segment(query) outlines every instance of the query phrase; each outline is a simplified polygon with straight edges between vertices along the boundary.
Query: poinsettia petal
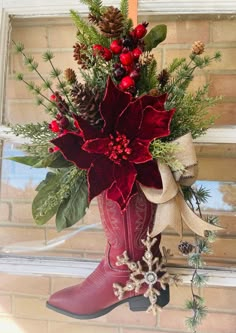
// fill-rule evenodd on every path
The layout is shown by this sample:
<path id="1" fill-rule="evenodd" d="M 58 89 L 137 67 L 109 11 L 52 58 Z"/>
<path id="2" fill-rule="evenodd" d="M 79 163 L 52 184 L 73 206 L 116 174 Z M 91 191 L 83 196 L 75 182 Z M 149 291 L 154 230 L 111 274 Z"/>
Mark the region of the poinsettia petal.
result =
<path id="1" fill-rule="evenodd" d="M 115 181 L 107 191 L 107 199 L 109 199 L 113 201 L 117 202 L 121 209 L 122 211 L 125 206 L 125 201 L 120 190 L 117 185 Z"/>
<path id="2" fill-rule="evenodd" d="M 119 189 L 125 202 L 127 202 L 128 198 L 130 196 L 137 174 L 137 172 L 133 164 L 128 162 L 122 162 L 124 163 L 114 165 L 114 175 L 116 182 L 117 186 Z"/>
<path id="3" fill-rule="evenodd" d="M 143 118 L 140 130 L 138 137 L 143 140 L 148 140 L 152 141 L 153 139 L 162 137 L 167 136 L 170 134 L 170 123 L 175 110 L 174 109 L 167 111 L 159 111 L 155 110 L 153 107 L 147 106 L 144 111 Z"/>
<path id="4" fill-rule="evenodd" d="M 162 182 L 160 174 L 156 161 L 152 160 L 142 164 L 136 164 L 135 167 L 137 171 L 137 181 L 144 185 L 148 187 L 153 187 L 159 189 L 163 188 L 162 187 Z"/>
<path id="5" fill-rule="evenodd" d="M 159 96 L 144 95 L 139 98 L 142 105 L 143 110 L 144 109 L 148 106 L 152 106 L 156 109 L 160 111 L 161 111 L 165 110 L 164 106 L 164 102 L 165 104 L 167 98 L 167 94 L 163 94 Z"/>
<path id="6" fill-rule="evenodd" d="M 107 192 L 107 198 L 112 200 L 118 203 L 122 211 L 124 211 L 127 207 L 129 203 L 129 202 L 133 196 L 137 193 L 137 187 L 135 182 L 131 192 L 130 196 L 129 196 L 127 201 L 125 201 L 118 187 L 117 186 L 116 181 L 109 189 Z"/>
<path id="7" fill-rule="evenodd" d="M 142 105 L 140 99 L 137 99 L 133 102 L 131 102 L 117 120 L 116 129 L 119 133 L 125 134 L 128 138 L 132 139 L 137 136 L 142 120 L 143 116 L 143 112 Z"/>
<path id="8" fill-rule="evenodd" d="M 83 138 L 78 134 L 73 132 L 69 132 L 50 141 L 59 148 L 66 160 L 73 162 L 76 166 L 82 169 L 88 169 L 96 157 L 96 155 L 94 154 L 90 154 L 85 151 L 81 148 L 84 142 Z"/>
<path id="9" fill-rule="evenodd" d="M 79 127 L 79 131 L 80 129 L 82 135 L 85 140 L 92 139 L 100 137 L 104 136 L 103 135 L 100 130 L 93 126 L 89 124 L 90 123 L 81 117 L 76 115 L 74 115 L 73 117 L 77 122 L 77 126 Z"/>
<path id="10" fill-rule="evenodd" d="M 99 156 L 94 162 L 91 166 L 88 172 L 87 178 L 88 178 L 89 197 L 89 201 L 90 201 L 95 197 L 105 190 L 110 188 L 115 181 L 113 169 L 114 167 L 114 163 L 107 158 L 103 156 L 99 155 Z"/>
<path id="11" fill-rule="evenodd" d="M 110 143 L 110 139 L 108 138 L 99 138 L 97 139 L 89 140 L 85 141 L 85 142 L 82 147 L 84 150 L 90 153 L 104 154 L 108 153 L 108 144 Z"/>
<path id="12" fill-rule="evenodd" d="M 116 87 L 112 81 L 113 80 L 109 77 L 107 81 L 107 84 L 105 93 L 104 98 L 100 105 L 100 112 L 103 118 L 105 123 L 104 124 L 103 131 L 106 135 L 108 132 L 109 134 L 114 132 L 114 127 L 117 119 L 122 112 L 130 102 L 132 97 L 131 94 L 122 91 Z"/>
<path id="13" fill-rule="evenodd" d="M 131 153 L 128 158 L 129 162 L 138 163 L 142 163 L 152 160 L 152 156 L 149 150 L 149 146 L 150 144 L 149 140 L 143 141 L 139 139 L 134 139 L 131 144 L 130 146 L 131 150 Z"/>

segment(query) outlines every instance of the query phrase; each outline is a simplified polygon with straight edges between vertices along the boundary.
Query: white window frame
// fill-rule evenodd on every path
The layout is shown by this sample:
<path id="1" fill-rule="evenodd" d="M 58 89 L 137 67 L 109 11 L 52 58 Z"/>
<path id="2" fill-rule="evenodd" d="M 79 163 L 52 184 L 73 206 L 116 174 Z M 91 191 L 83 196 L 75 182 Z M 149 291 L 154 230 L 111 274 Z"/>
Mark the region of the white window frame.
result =
<path id="1" fill-rule="evenodd" d="M 87 6 L 80 4 L 78 0 L 0 0 L 0 137 L 4 130 L 4 126 L 1 127 L 5 102 L 5 86 L 7 71 L 7 63 L 9 46 L 10 20 L 11 16 L 22 17 L 45 17 L 68 16 L 71 8 L 79 11 L 82 15 L 87 13 Z M 54 258 L 18 256 L 6 256 L 2 255 L 0 258 L 0 272 L 15 274 L 50 274 L 76 276 L 86 277 L 96 266 L 97 262 L 85 261 L 81 261 L 62 258 Z M 165 15 L 172 14 L 176 15 L 189 14 L 236 14 L 236 0 L 142 0 L 138 0 L 138 15 Z M 206 135 L 200 138 L 195 142 L 208 143 L 236 143 L 236 126 L 226 126 L 208 130 Z M 236 287 L 236 271 L 230 270 L 219 268 L 220 269 L 206 270 L 210 277 L 208 285 L 215 286 L 221 286 Z M 173 268 L 172 266 L 171 272 L 182 276 L 185 283 L 189 283 L 191 278 L 191 269 Z M 119 6 L 119 0 L 104 0 L 105 5 Z M 71 262 L 68 266 L 68 261 Z"/>

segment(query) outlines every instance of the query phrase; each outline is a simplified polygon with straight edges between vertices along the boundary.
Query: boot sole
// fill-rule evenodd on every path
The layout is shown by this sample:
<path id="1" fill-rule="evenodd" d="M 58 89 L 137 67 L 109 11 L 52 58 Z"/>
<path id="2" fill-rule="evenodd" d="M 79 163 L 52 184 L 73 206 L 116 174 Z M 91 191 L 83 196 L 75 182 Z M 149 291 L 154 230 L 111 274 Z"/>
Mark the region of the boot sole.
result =
<path id="1" fill-rule="evenodd" d="M 143 295 L 139 295 L 141 296 L 137 296 L 130 298 L 125 299 L 118 302 L 113 305 L 110 306 L 95 313 L 91 314 L 77 314 L 66 311 L 59 308 L 55 307 L 47 302 L 46 304 L 47 308 L 48 308 L 61 314 L 67 316 L 77 319 L 83 320 L 87 320 L 97 318 L 105 315 L 120 305 L 128 302 L 130 310 L 134 312 L 141 311 L 146 311 L 150 305 L 149 299 L 144 297 Z M 156 304 L 161 307 L 163 307 L 169 303 L 169 285 L 168 287 L 167 285 L 166 290 L 161 290 L 161 295 L 158 299 L 157 303 Z"/>

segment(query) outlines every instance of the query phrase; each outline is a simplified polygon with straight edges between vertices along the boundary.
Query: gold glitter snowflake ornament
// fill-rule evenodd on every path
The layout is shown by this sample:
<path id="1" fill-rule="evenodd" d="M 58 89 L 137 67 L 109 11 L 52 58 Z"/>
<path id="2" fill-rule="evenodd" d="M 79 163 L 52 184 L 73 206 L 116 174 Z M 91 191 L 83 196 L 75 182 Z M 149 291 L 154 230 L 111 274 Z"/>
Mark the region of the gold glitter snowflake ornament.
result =
<path id="1" fill-rule="evenodd" d="M 143 260 L 142 265 L 139 261 L 135 262 L 130 260 L 128 256 L 126 250 L 122 255 L 117 257 L 117 266 L 126 265 L 130 270 L 130 276 L 125 286 L 118 283 L 114 283 L 113 286 L 115 295 L 121 300 L 126 292 L 134 290 L 137 294 L 141 287 L 148 287 L 144 293 L 144 297 L 149 298 L 150 304 L 146 312 L 150 312 L 152 311 L 155 316 L 159 307 L 157 303 L 158 297 L 160 295 L 160 291 L 157 288 L 165 290 L 167 285 L 170 280 L 169 274 L 168 274 L 164 265 L 164 262 L 166 262 L 166 257 L 159 258 L 154 256 L 151 249 L 157 241 L 156 237 L 152 239 L 148 233 L 146 240 L 142 240 L 146 250 L 142 258 Z"/>

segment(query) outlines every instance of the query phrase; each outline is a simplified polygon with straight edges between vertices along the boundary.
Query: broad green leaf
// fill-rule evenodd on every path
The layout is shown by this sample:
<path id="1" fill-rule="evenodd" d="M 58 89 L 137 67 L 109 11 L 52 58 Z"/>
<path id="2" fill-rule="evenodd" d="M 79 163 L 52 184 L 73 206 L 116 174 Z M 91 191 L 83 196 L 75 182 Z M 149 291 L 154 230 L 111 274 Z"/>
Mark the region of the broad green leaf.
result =
<path id="1" fill-rule="evenodd" d="M 7 158 L 10 160 L 20 163 L 37 168 L 44 168 L 48 167 L 55 168 L 63 168 L 71 166 L 72 164 L 64 158 L 62 154 L 58 151 L 59 152 L 52 153 L 47 156 L 48 157 L 43 158 L 40 156 L 18 156 Z"/>
<path id="2" fill-rule="evenodd" d="M 69 198 L 63 201 L 59 207 L 56 216 L 56 222 L 57 230 L 60 231 L 66 228 L 71 226 L 80 220 L 84 216 L 86 212 L 86 208 L 88 207 L 88 192 L 87 181 L 85 177 L 78 178 L 78 180 L 71 190 L 71 194 Z"/>
<path id="3" fill-rule="evenodd" d="M 38 185 L 35 190 L 38 191 L 42 190 L 40 189 L 42 188 L 49 182 L 51 177 L 55 177 L 55 173 L 53 172 L 48 172 L 46 175 L 45 179 L 41 181 Z"/>
<path id="4" fill-rule="evenodd" d="M 73 165 L 74 164 L 65 159 L 61 152 L 58 151 L 53 154 L 54 155 L 54 159 L 52 161 L 48 166 L 48 167 L 53 168 L 67 168 Z"/>
<path id="5" fill-rule="evenodd" d="M 152 28 L 149 32 L 144 38 L 145 47 L 145 51 L 150 51 L 163 41 L 165 40 L 167 32 L 167 26 L 163 24 L 159 25 L 158 25 Z"/>
<path id="6" fill-rule="evenodd" d="M 55 195 L 59 189 L 61 185 L 61 180 L 62 174 L 58 172 L 59 173 L 49 173 L 44 181 L 39 184 L 38 189 L 37 187 L 38 192 L 33 201 L 32 206 L 32 214 L 37 224 L 42 225 L 44 224 L 53 217 L 56 213 L 61 202 L 56 202 L 56 204 L 51 206 L 51 207 L 46 206 L 44 213 L 43 211 L 41 216 L 39 212 L 45 204 L 49 197 L 52 197 L 52 201 L 54 199 Z"/>
<path id="7" fill-rule="evenodd" d="M 36 156 L 37 157 L 33 156 L 16 156 L 14 157 L 10 157 L 6 159 L 10 160 L 23 164 L 34 167 L 34 165 L 39 163 L 41 159 L 40 157 Z"/>

